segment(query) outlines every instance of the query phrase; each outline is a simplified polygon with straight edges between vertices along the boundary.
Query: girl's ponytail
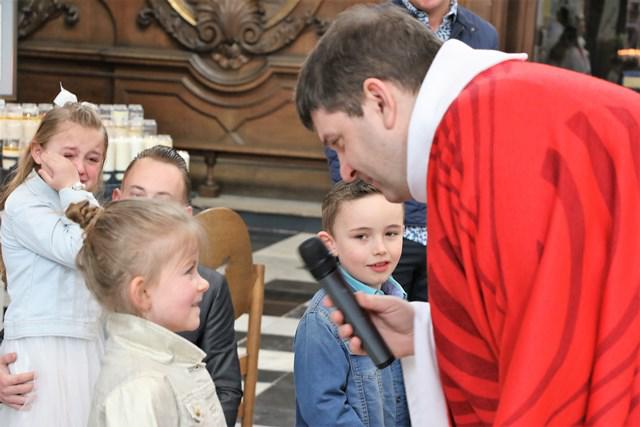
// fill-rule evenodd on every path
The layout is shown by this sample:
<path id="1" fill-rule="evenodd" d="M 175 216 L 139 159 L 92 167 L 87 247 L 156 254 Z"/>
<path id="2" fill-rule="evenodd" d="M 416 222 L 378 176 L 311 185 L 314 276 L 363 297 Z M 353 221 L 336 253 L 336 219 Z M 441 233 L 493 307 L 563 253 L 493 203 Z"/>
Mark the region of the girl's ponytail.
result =
<path id="1" fill-rule="evenodd" d="M 68 218 L 79 224 L 86 234 L 91 229 L 104 209 L 98 206 L 91 205 L 89 201 L 82 201 L 82 202 L 70 204 L 65 213 Z"/>

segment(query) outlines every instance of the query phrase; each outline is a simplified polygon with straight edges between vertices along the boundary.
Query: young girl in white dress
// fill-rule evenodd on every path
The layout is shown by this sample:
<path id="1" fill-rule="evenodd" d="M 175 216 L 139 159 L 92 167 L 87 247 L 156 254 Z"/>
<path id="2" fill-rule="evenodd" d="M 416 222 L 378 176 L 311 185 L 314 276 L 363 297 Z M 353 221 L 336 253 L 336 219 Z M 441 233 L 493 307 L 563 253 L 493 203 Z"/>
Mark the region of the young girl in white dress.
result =
<path id="1" fill-rule="evenodd" d="M 97 382 L 89 420 L 91 427 L 152 426 L 226 426 L 224 415 L 211 378 L 202 362 L 206 353 L 174 332 L 197 329 L 200 321 L 200 301 L 209 284 L 198 273 L 199 246 L 204 233 L 197 222 L 182 206 L 170 201 L 147 199 L 131 199 L 111 203 L 103 209 L 91 207 L 88 202 L 71 206 L 67 213 L 69 217 L 81 224 L 86 231 L 85 241 L 77 259 L 78 268 L 83 274 L 88 287 L 107 311 L 107 342 L 100 375 Z"/>
<path id="2" fill-rule="evenodd" d="M 34 390 L 29 396 L 28 403 L 19 410 L 0 405 L 0 425 L 4 427 L 23 426 L 86 427 L 93 387 L 98 374 L 101 356 L 103 352 L 101 310 L 97 302 L 88 290 L 75 266 L 75 258 L 82 244 L 82 228 L 63 213 L 71 203 L 84 201 L 92 205 L 98 205 L 93 193 L 98 190 L 108 141 L 106 132 L 96 111 L 88 104 L 68 103 L 48 112 L 44 117 L 32 141 L 22 155 L 15 175 L 0 196 L 0 207 L 3 211 L 0 233 L 7 288 L 11 300 L 5 316 L 4 340 L 0 348 L 0 354 L 18 353 L 17 361 L 9 367 L 13 373 L 36 371 Z"/>

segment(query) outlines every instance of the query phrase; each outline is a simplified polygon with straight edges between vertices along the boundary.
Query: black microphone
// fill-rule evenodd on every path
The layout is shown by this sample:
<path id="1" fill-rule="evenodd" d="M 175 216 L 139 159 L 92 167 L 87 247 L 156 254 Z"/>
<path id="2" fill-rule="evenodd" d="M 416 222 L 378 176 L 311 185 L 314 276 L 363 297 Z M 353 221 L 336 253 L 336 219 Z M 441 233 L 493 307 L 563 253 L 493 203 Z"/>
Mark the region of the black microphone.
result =
<path id="1" fill-rule="evenodd" d="M 352 325 L 355 333 L 361 340 L 365 350 L 380 370 L 393 362 L 394 358 L 391 352 L 366 312 L 360 306 L 357 302 L 350 287 L 337 267 L 336 259 L 328 251 L 325 246 L 319 238 L 313 237 L 302 242 L 299 246 L 298 250 L 308 270 L 330 296 L 334 304 L 344 314 L 346 322 Z"/>

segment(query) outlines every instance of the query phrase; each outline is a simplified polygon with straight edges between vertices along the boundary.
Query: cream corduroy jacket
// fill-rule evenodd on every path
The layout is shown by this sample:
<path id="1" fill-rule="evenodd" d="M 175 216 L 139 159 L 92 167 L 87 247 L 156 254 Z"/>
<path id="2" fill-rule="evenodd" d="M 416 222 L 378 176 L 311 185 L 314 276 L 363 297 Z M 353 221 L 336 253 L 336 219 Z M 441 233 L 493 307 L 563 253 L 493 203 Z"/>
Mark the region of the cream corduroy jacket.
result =
<path id="1" fill-rule="evenodd" d="M 225 418 L 210 376 L 202 360 L 206 356 L 203 351 L 175 333 L 142 318 L 124 314 L 110 314 L 107 319 L 107 331 L 108 337 L 100 375 L 96 387 L 88 426 L 97 427 L 112 427 L 133 426 L 140 427 L 163 426 L 199 426 L 226 427 Z"/>

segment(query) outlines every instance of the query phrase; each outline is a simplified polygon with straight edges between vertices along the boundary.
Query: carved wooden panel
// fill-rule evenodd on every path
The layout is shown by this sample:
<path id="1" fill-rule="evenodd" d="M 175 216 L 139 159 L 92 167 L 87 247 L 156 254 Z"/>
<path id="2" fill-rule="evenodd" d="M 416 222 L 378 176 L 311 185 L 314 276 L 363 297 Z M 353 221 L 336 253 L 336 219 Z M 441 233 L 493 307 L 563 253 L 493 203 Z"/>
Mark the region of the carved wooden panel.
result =
<path id="1" fill-rule="evenodd" d="M 148 117 L 157 118 L 160 132 L 172 134 L 176 147 L 190 149 L 196 162 L 199 154 L 211 157 L 209 163 L 218 163 L 223 186 L 238 189 L 238 181 L 247 186 L 250 176 L 261 176 L 253 184 L 256 192 L 281 192 L 284 184 L 282 173 L 274 173 L 278 167 L 298 183 L 313 175 L 313 186 L 320 196 L 329 186 L 324 158 L 317 138 L 298 123 L 292 101 L 292 92 L 300 65 L 325 25 L 320 12 L 323 0 L 84 0 L 80 2 L 57 0 L 19 0 L 22 11 L 18 88 L 20 101 L 44 102 L 53 99 L 60 80 L 83 99 L 99 103 L 142 103 Z M 249 165 L 252 174 L 225 173 L 224 168 L 229 163 Z M 326 178 L 317 180 L 318 170 Z M 331 15 L 335 4 L 327 9 Z"/>
<path id="2" fill-rule="evenodd" d="M 195 161 L 193 169 L 196 180 L 205 180 L 211 193 L 216 179 L 224 189 L 260 194 L 291 194 L 318 199 L 330 186 L 321 146 L 314 134 L 304 129 L 298 121 L 292 99 L 296 77 L 304 58 L 328 23 L 344 8 L 366 1 L 348 0 L 19 0 L 21 14 L 18 68 L 18 97 L 20 102 L 48 102 L 56 95 L 59 80 L 82 99 L 98 103 L 141 103 L 148 116 L 157 119 L 160 132 L 172 134 L 176 147 L 190 150 Z M 494 23 L 505 41 L 511 28 L 506 25 L 515 11 L 510 0 L 460 0 L 466 5 Z M 211 169 L 201 167 L 202 155 Z M 524 24 L 522 19 L 513 22 Z"/>

